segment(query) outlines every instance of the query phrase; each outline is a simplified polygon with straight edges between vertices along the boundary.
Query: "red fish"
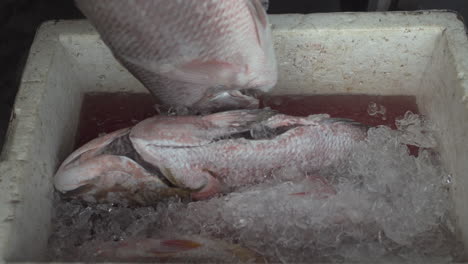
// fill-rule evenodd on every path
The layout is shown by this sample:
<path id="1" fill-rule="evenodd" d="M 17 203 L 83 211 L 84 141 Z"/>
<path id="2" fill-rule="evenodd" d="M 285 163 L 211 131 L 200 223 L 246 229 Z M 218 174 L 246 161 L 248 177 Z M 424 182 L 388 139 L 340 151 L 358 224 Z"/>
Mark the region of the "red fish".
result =
<path id="1" fill-rule="evenodd" d="M 277 67 L 270 27 L 266 13 L 262 6 L 268 1 L 252 0 L 85 0 L 75 0 L 78 6 L 95 27 L 116 58 L 132 73 L 165 105 L 188 108 L 197 111 L 215 111 L 243 108 L 258 108 L 258 100 L 243 91 L 255 90 L 261 92 L 269 91 L 277 83 Z"/>
<path id="2" fill-rule="evenodd" d="M 235 110 L 202 116 L 157 116 L 144 120 L 132 128 L 123 129 L 91 141 L 75 151 L 64 161 L 55 176 L 55 186 L 60 192 L 92 202 L 115 202 L 128 201 L 140 204 L 154 203 L 164 197 L 177 195 L 200 199 L 207 198 L 229 189 L 257 183 L 274 176 L 275 172 L 289 168 L 295 168 L 306 173 L 328 166 L 346 157 L 357 143 L 366 137 L 366 127 L 348 120 L 330 118 L 326 115 L 313 115 L 306 117 L 297 117 L 280 114 L 268 109 L 262 110 Z"/>
<path id="3" fill-rule="evenodd" d="M 142 261 L 140 262 L 155 261 L 160 262 L 203 263 L 216 261 L 229 262 L 233 262 L 266 263 L 263 259 L 254 252 L 245 248 L 219 240 L 198 236 L 179 236 L 174 234 L 167 237 L 175 237 L 176 239 L 135 238 L 128 239 L 123 241 L 114 242 L 96 243 L 88 245 L 81 249 L 81 255 L 93 261 L 124 261 L 131 262 Z"/>

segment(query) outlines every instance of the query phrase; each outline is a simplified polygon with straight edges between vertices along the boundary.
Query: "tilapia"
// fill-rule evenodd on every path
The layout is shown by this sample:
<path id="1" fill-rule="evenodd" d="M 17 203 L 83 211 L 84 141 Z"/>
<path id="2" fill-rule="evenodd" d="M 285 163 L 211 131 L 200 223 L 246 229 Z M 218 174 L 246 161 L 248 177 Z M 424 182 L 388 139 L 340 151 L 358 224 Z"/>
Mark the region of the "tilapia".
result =
<path id="1" fill-rule="evenodd" d="M 92 202 L 116 202 L 128 201 L 140 204 L 150 204 L 168 196 L 176 195 L 193 199 L 203 199 L 244 186 L 258 183 L 275 176 L 275 172 L 289 168 L 294 168 L 306 173 L 334 164 L 347 156 L 358 142 L 366 137 L 366 127 L 350 120 L 331 118 L 325 114 L 298 117 L 281 114 L 269 109 L 258 109 L 254 110 L 232 110 L 208 115 L 186 116 L 155 116 L 142 121 L 133 127 L 117 131 L 91 141 L 75 151 L 64 161 L 55 176 L 55 186 L 57 190 L 70 196 Z"/>
<path id="2" fill-rule="evenodd" d="M 270 26 L 263 6 L 267 6 L 269 1 L 250 0 L 76 0 L 76 4 L 92 23 L 114 55 L 162 104 L 176 108 L 190 109 L 194 112 L 205 112 L 259 107 L 255 94 L 270 91 L 277 81 L 277 67 Z"/>

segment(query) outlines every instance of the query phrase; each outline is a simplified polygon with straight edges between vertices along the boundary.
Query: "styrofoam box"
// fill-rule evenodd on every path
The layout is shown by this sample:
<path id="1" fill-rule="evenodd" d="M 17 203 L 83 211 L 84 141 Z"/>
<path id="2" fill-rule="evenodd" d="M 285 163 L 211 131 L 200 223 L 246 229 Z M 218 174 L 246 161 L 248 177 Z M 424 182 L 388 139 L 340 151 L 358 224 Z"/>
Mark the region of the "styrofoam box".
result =
<path id="1" fill-rule="evenodd" d="M 454 13 L 439 11 L 420 12 L 370 13 L 339 13 L 300 15 L 270 15 L 274 35 L 279 67 L 279 81 L 272 94 L 334 94 L 338 93 L 384 95 L 415 95 L 421 112 L 427 115 L 439 128 L 440 151 L 446 167 L 453 175 L 454 185 L 452 192 L 460 234 L 468 242 L 468 126 L 467 94 L 468 84 L 468 43 L 464 26 Z M 48 237 L 50 233 L 53 191 L 52 178 L 60 163 L 72 150 L 83 94 L 87 92 L 146 92 L 143 86 L 118 63 L 90 24 L 85 21 L 46 22 L 40 28 L 33 43 L 16 100 L 6 141 L 0 160 L 0 253 L 2 260 L 23 261 L 44 261 Z"/>

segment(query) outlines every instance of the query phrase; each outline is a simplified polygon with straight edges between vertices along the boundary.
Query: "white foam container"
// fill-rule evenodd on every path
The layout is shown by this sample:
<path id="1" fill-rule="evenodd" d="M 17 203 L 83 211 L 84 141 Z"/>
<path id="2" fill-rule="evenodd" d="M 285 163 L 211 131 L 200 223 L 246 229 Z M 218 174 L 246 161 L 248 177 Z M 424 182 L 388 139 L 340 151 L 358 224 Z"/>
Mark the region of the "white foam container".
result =
<path id="1" fill-rule="evenodd" d="M 333 94 L 338 93 L 384 95 L 415 95 L 421 112 L 427 115 L 440 129 L 439 139 L 440 148 L 446 168 L 453 174 L 454 186 L 452 191 L 460 235 L 468 242 L 468 111 L 467 107 L 468 83 L 468 43 L 464 26 L 454 13 L 439 11 L 405 13 L 338 13 L 303 15 L 271 15 L 280 72 L 278 84 L 272 93 L 279 94 Z M 44 261 L 48 235 L 51 230 L 52 195 L 53 191 L 52 177 L 59 164 L 72 150 L 83 94 L 87 92 L 146 92 L 140 83 L 118 64 L 92 27 L 85 21 L 47 22 L 40 27 L 31 49 L 13 111 L 6 141 L 0 159 L 0 259 L 16 261 Z"/>

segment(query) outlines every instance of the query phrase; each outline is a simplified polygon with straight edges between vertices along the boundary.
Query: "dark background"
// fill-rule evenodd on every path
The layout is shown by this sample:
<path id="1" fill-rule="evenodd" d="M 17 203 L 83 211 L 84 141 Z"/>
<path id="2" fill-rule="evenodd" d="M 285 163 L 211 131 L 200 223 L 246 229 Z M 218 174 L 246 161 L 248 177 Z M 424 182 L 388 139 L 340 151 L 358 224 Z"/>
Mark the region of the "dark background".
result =
<path id="1" fill-rule="evenodd" d="M 83 18 L 82 14 L 76 9 L 72 0 L 0 0 L 0 31 L 1 35 L 0 42 L 0 151 L 2 146 L 11 111 L 25 61 L 37 27 L 44 21 L 59 19 L 74 19 Z M 270 6 L 268 12 L 272 14 L 287 13 L 305 13 L 328 12 L 357 11 L 368 11 L 368 0 L 332 0 L 328 1 L 306 0 L 270 0 Z M 440 9 L 449 9 L 460 12 L 462 16 L 468 17 L 468 0 L 391 0 L 390 11 L 399 10 Z"/>

